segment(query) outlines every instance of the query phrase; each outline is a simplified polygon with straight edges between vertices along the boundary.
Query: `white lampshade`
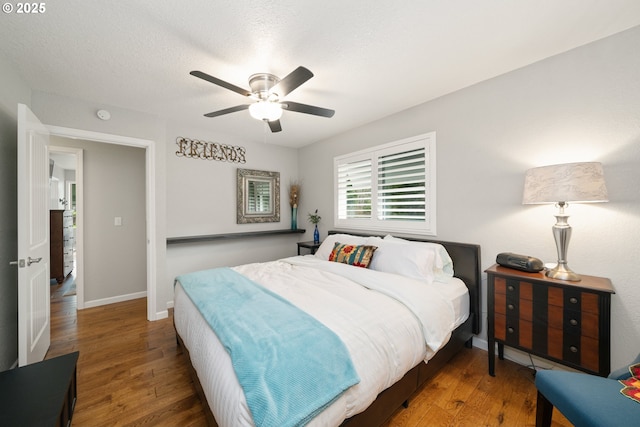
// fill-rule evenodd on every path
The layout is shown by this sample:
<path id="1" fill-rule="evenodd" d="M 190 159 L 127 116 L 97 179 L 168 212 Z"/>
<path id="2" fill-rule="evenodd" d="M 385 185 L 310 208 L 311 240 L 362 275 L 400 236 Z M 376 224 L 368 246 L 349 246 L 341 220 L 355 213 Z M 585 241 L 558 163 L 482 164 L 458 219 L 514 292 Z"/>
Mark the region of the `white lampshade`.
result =
<path id="1" fill-rule="evenodd" d="M 533 168 L 526 171 L 522 204 L 534 204 L 568 202 L 608 202 L 608 197 L 602 165 L 598 162 L 584 162 L 582 163 L 572 163 L 553 165 Z"/>
<path id="2" fill-rule="evenodd" d="M 274 102 L 264 101 L 260 101 L 250 105 L 249 108 L 250 115 L 254 118 L 260 120 L 268 121 L 272 121 L 279 120 L 282 115 L 283 111 L 280 104 Z"/>

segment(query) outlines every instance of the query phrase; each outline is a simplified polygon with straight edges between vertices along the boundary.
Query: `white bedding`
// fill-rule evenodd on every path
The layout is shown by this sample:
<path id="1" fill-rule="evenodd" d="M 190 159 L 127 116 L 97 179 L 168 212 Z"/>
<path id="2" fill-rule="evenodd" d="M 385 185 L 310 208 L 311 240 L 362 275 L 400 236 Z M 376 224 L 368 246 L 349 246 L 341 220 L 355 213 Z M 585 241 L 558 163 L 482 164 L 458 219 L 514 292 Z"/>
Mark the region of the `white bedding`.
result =
<path id="1" fill-rule="evenodd" d="M 312 256 L 294 257 L 272 262 L 239 266 L 233 269 L 254 281 L 281 295 L 325 324 L 341 338 L 347 347 L 361 382 L 348 390 L 312 421 L 309 426 L 337 426 L 345 419 L 365 410 L 381 391 L 391 386 L 422 360 L 429 360 L 449 339 L 452 331 L 468 317 L 468 296 L 465 285 L 459 279 L 451 278 L 445 283 L 434 282 L 430 284 L 396 275 L 320 260 Z M 214 333 L 178 283 L 175 288 L 174 307 L 175 326 L 188 350 L 210 406 L 220 427 L 254 426 L 243 393 L 231 365 L 231 360 Z M 386 295 L 391 295 L 404 300 L 404 304 Z M 357 283 L 366 283 L 371 289 Z"/>

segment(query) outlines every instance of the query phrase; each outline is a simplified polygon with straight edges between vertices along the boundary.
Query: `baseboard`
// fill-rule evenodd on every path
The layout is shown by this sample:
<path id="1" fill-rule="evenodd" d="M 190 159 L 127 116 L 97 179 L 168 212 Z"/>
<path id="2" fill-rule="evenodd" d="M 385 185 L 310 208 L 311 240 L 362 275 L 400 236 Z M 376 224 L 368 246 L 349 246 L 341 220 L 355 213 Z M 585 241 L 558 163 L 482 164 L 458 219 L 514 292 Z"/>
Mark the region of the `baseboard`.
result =
<path id="1" fill-rule="evenodd" d="M 157 312 L 154 320 L 159 320 L 164 319 L 169 317 L 169 313 L 168 310 L 163 310 L 165 311 Z"/>
<path id="2" fill-rule="evenodd" d="M 520 365 L 532 368 L 546 370 L 552 369 L 574 371 L 570 368 L 545 359 L 543 359 L 525 352 L 505 346 L 504 349 L 504 358 Z M 486 351 L 488 350 L 488 344 L 486 340 L 473 336 L 473 346 Z M 495 353 L 497 361 L 497 348 Z"/>
<path id="3" fill-rule="evenodd" d="M 85 301 L 83 309 L 101 306 L 115 303 L 127 301 L 135 299 L 144 298 L 147 296 L 147 292 L 145 291 L 129 294 L 112 297 L 101 299 L 89 301 Z"/>
<path id="4" fill-rule="evenodd" d="M 479 338 L 478 336 L 474 336 L 473 339 L 473 347 L 476 347 L 481 349 L 487 351 L 488 347 L 488 344 L 486 340 L 484 339 Z"/>

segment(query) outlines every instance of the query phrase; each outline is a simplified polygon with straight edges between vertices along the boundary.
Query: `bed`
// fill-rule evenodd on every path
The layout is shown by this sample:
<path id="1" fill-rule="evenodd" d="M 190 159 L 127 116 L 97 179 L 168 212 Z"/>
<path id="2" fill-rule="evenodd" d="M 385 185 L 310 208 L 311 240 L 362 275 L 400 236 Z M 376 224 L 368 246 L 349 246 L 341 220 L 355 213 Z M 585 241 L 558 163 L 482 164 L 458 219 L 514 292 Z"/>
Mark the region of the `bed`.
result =
<path id="1" fill-rule="evenodd" d="M 409 396 L 465 346 L 471 347 L 472 336 L 480 331 L 480 249 L 479 245 L 412 238 L 399 238 L 331 230 L 316 255 L 298 256 L 266 263 L 238 266 L 229 271 L 260 285 L 316 318 L 342 340 L 351 358 L 359 381 L 337 395 L 300 424 L 312 426 L 379 426 L 401 405 L 407 405 Z M 248 407 L 249 395 L 245 395 L 233 367 L 226 341 L 208 325 L 207 309 L 198 309 L 188 287 L 191 275 L 176 278 L 174 305 L 174 322 L 178 343 L 185 350 L 197 391 L 205 407 L 209 424 L 213 426 L 250 426 L 264 423 L 253 421 L 252 412 Z M 338 262 L 327 262 L 339 244 L 359 247 L 374 246 L 369 267 L 364 269 Z M 417 260 L 421 270 L 404 274 L 412 268 L 411 259 L 423 255 L 430 258 L 428 271 L 423 271 L 423 261 Z M 389 270 L 381 261 L 403 258 Z M 422 274 L 429 276 L 429 286 L 423 286 Z M 291 356 L 291 366 L 295 366 L 298 360 Z M 365 342 L 363 336 L 370 337 L 373 343 Z M 376 336 L 366 328 L 374 328 Z M 402 271 L 396 271 L 403 262 Z"/>

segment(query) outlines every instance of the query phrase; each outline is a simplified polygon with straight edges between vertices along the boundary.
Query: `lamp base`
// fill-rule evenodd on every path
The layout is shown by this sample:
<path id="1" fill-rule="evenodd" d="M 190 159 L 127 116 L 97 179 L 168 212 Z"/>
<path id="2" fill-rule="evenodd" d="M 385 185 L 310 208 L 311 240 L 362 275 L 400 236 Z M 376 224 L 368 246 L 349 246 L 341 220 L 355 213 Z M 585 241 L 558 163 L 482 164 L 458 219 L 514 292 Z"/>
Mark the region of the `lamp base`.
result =
<path id="1" fill-rule="evenodd" d="M 558 262 L 556 267 L 546 272 L 547 277 L 560 280 L 575 281 L 581 281 L 580 277 L 569 268 L 567 264 L 567 259 L 566 255 L 572 230 L 567 221 L 568 216 L 563 212 L 567 202 L 558 202 L 559 213 L 555 216 L 557 221 L 552 228 L 558 256 Z"/>
<path id="2" fill-rule="evenodd" d="M 553 279 L 571 281 L 580 281 L 581 279 L 579 275 L 574 272 L 564 263 L 558 263 L 555 268 L 546 271 L 546 276 Z"/>

